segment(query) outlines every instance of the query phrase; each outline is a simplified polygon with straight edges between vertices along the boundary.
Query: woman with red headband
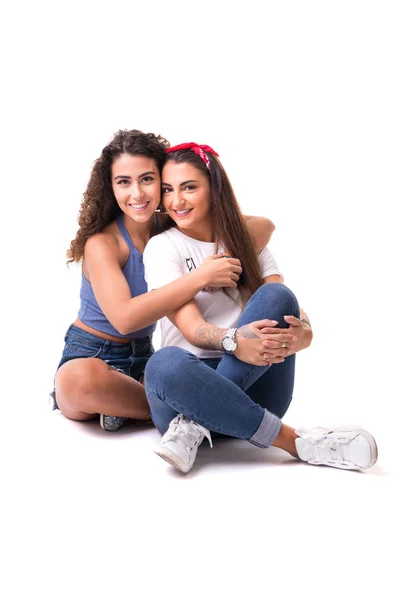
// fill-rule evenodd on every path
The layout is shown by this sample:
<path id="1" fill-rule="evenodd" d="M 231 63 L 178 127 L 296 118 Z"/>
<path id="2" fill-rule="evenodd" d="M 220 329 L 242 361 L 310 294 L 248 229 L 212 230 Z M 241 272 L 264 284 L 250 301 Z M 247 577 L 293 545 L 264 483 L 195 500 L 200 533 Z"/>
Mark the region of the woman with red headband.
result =
<path id="1" fill-rule="evenodd" d="M 266 247 L 257 255 L 249 236 L 228 178 L 214 149 L 192 143 L 169 148 L 162 174 L 163 207 L 176 226 L 149 240 L 144 253 L 146 278 L 149 290 L 156 290 L 194 272 L 206 257 L 217 252 L 240 258 L 242 270 L 236 289 L 201 290 L 191 301 L 169 313 L 161 322 L 162 348 L 152 356 L 146 367 L 145 386 L 153 421 L 163 436 L 156 453 L 185 474 L 193 467 L 199 445 L 206 436 L 212 446 L 212 433 L 244 439 L 261 448 L 277 445 L 295 457 L 316 465 L 327 465 L 344 469 L 364 469 L 372 466 L 378 457 L 375 439 L 366 431 L 348 428 L 337 430 L 323 428 L 295 429 L 281 422 L 292 399 L 295 365 L 295 354 L 310 345 L 312 338 L 311 326 L 306 314 L 300 309 L 295 295 L 284 285 L 275 259 Z"/>
<path id="2" fill-rule="evenodd" d="M 69 262 L 82 262 L 81 304 L 77 318 L 67 331 L 64 348 L 55 379 L 55 388 L 52 394 L 54 408 L 59 408 L 66 417 L 77 420 L 88 420 L 100 414 L 100 424 L 105 430 L 114 431 L 122 425 L 126 418 L 149 419 L 149 410 L 143 386 L 140 382 L 146 362 L 153 352 L 151 338 L 157 319 L 187 302 L 203 288 L 224 287 L 234 289 L 241 271 L 240 262 L 234 258 L 209 257 L 190 274 L 157 290 L 147 293 L 142 256 L 144 248 L 150 237 L 169 225 L 169 220 L 163 215 L 156 215 L 161 199 L 160 174 L 169 144 L 164 138 L 135 130 L 129 131 L 124 130 L 117 133 L 95 162 L 79 213 L 79 229 L 67 253 Z M 260 246 L 267 243 L 274 227 L 268 219 L 248 217 L 247 226 Z"/>

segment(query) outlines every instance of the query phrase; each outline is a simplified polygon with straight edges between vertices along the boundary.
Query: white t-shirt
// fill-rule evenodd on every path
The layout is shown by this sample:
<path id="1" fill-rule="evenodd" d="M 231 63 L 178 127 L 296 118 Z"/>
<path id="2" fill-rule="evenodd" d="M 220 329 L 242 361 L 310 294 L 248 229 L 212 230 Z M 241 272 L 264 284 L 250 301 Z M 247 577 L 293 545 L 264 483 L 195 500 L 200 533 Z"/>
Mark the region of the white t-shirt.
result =
<path id="1" fill-rule="evenodd" d="M 209 256 L 215 254 L 215 243 L 210 243 L 197 240 L 189 237 L 174 227 L 169 230 L 150 239 L 145 249 L 143 256 L 145 271 L 145 276 L 149 291 L 162 287 L 196 268 Z M 236 289 L 228 289 L 229 297 L 222 290 L 214 291 L 202 291 L 197 294 L 194 299 L 205 321 L 221 328 L 230 328 L 235 326 L 242 311 L 240 292 Z M 160 320 L 161 330 L 161 347 L 170 346 L 176 346 L 186 349 L 200 358 L 208 358 L 221 357 L 224 352 L 205 349 L 201 349 L 190 344 L 168 318 L 164 317 Z M 266 246 L 258 256 L 260 265 L 262 278 L 275 274 L 281 275 L 274 257 Z M 223 248 L 219 248 L 219 252 L 223 252 Z"/>

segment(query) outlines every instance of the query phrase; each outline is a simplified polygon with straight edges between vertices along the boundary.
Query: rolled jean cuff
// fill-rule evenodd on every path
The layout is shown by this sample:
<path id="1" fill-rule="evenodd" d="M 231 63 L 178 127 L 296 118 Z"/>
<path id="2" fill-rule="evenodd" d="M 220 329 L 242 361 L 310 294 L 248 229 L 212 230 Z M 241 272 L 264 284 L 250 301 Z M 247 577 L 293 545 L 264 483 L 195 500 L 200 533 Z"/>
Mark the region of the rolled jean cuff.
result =
<path id="1" fill-rule="evenodd" d="M 281 419 L 280 419 L 275 415 L 265 410 L 263 419 L 259 427 L 252 437 L 248 441 L 254 445 L 261 448 L 266 448 L 270 446 L 274 441 L 278 435 L 281 429 L 282 425 Z"/>

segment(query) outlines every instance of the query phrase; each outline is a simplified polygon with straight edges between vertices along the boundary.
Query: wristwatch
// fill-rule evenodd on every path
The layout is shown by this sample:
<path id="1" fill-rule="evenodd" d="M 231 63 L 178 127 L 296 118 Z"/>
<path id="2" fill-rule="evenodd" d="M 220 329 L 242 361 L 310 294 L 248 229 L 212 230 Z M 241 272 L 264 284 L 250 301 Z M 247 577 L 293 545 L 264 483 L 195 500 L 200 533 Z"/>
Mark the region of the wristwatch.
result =
<path id="1" fill-rule="evenodd" d="M 230 328 L 224 336 L 221 341 L 221 345 L 223 350 L 229 354 L 233 354 L 237 347 L 236 334 L 237 328 Z"/>

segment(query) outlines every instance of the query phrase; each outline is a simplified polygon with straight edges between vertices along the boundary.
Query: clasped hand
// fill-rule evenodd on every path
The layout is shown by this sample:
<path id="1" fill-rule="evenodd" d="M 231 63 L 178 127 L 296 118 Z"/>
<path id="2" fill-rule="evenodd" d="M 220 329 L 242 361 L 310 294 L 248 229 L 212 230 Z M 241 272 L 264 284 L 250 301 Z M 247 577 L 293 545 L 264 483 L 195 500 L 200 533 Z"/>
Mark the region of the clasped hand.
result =
<path id="1" fill-rule="evenodd" d="M 238 330 L 236 334 L 238 345 L 234 353 L 237 358 L 241 361 L 259 366 L 264 366 L 268 364 L 277 364 L 283 362 L 286 357 L 299 351 L 309 346 L 312 338 L 312 331 L 310 327 L 304 325 L 300 320 L 293 316 L 289 315 L 284 317 L 285 321 L 289 324 L 289 328 L 277 328 L 278 322 L 274 320 L 265 319 L 241 326 Z"/>

